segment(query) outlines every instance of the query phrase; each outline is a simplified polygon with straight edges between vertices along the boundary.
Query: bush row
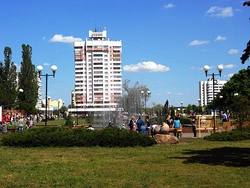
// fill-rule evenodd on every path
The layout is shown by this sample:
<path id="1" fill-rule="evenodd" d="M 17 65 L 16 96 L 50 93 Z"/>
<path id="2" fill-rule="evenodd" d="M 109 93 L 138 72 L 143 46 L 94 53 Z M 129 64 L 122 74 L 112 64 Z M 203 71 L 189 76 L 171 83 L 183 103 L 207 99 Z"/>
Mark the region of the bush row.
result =
<path id="1" fill-rule="evenodd" d="M 214 141 L 235 141 L 246 140 L 250 139 L 250 132 L 242 130 L 234 130 L 236 131 L 232 131 L 226 132 L 228 131 L 220 132 L 221 133 L 218 132 L 205 137 L 204 138 L 205 140 Z"/>
<path id="2" fill-rule="evenodd" d="M 147 146 L 151 146 L 155 143 L 154 139 L 147 136 L 132 131 L 122 130 L 118 128 L 114 127 L 108 127 L 102 130 L 98 130 L 76 129 L 65 129 L 58 127 L 45 127 L 41 128 L 35 128 L 26 130 L 13 134 L 9 134 L 3 137 L 2 144 L 6 146 L 31 147 L 69 147 L 73 146 L 86 147 L 98 146 L 105 147 L 128 147 L 141 146 L 145 147 Z"/>

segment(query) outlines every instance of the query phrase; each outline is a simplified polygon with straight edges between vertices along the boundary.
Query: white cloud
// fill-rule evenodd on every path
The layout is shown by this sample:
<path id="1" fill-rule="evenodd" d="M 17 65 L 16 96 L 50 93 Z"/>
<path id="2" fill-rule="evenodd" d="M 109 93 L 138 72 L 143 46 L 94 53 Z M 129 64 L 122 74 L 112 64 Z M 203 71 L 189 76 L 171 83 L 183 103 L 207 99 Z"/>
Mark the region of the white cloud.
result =
<path id="1" fill-rule="evenodd" d="M 215 6 L 211 7 L 210 7 L 208 11 L 206 13 L 208 16 L 213 17 L 219 17 L 223 18 L 228 17 L 232 17 L 234 13 L 233 14 L 233 10 L 232 7 L 228 7 L 224 8 Z"/>
<path id="2" fill-rule="evenodd" d="M 168 91 L 169 92 L 166 92 L 167 95 L 171 95 L 172 93 Z"/>
<path id="3" fill-rule="evenodd" d="M 232 73 L 228 74 L 228 77 L 231 78 L 234 74 L 235 73 Z"/>
<path id="4" fill-rule="evenodd" d="M 176 93 L 177 96 L 179 96 L 183 95 L 183 93 Z"/>
<path id="5" fill-rule="evenodd" d="M 123 67 L 124 71 L 131 72 L 165 72 L 170 70 L 169 67 L 164 66 L 164 65 L 154 63 L 156 62 L 149 61 L 147 62 L 140 62 L 137 64 L 127 65 Z"/>
<path id="6" fill-rule="evenodd" d="M 218 35 L 215 40 L 216 41 L 220 41 L 228 39 L 225 37 L 221 37 L 223 36 Z"/>
<path id="7" fill-rule="evenodd" d="M 235 67 L 237 65 L 231 64 L 227 64 L 229 65 L 225 65 L 224 68 L 226 69 L 230 69 Z"/>
<path id="8" fill-rule="evenodd" d="M 42 64 L 45 66 L 49 66 L 50 64 L 46 62 Z"/>
<path id="9" fill-rule="evenodd" d="M 239 51 L 240 50 L 234 49 L 230 49 L 228 52 L 228 54 L 237 54 Z"/>
<path id="10" fill-rule="evenodd" d="M 82 39 L 80 38 L 75 38 L 72 36 L 64 36 L 60 34 L 55 34 L 50 40 L 50 42 L 59 42 L 68 43 L 72 43 L 76 41 L 82 41 Z"/>
<path id="11" fill-rule="evenodd" d="M 164 8 L 169 9 L 169 8 L 173 8 L 175 6 L 171 3 L 167 4 L 166 5 L 165 3 Z"/>
<path id="12" fill-rule="evenodd" d="M 197 46 L 209 43 L 209 41 L 195 40 L 194 40 L 188 44 L 191 46 Z"/>

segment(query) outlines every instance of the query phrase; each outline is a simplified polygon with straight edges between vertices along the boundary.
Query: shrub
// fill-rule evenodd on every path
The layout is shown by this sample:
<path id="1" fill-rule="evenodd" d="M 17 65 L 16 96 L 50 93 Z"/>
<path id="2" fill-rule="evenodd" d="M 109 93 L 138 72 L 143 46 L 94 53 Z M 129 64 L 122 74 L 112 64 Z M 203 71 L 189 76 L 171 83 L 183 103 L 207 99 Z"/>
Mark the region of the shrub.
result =
<path id="1" fill-rule="evenodd" d="M 191 124 L 192 122 L 191 123 L 191 118 L 185 117 L 181 117 L 180 120 L 182 124 Z"/>
<path id="2" fill-rule="evenodd" d="M 250 132 L 245 131 L 241 131 L 237 130 L 235 131 L 228 131 L 230 132 L 225 131 L 220 133 L 218 132 L 208 136 L 204 137 L 205 140 L 214 141 L 237 141 L 250 139 Z"/>
<path id="3" fill-rule="evenodd" d="M 94 146 L 109 147 L 128 147 L 141 146 L 145 147 L 155 144 L 155 140 L 147 136 L 130 131 L 124 130 L 114 127 L 109 127 L 102 130 L 95 130 L 95 131 L 84 129 L 65 129 L 58 127 L 44 127 L 42 128 L 37 128 L 25 130 L 14 134 L 9 134 L 4 136 L 2 140 L 2 144 L 6 146 L 32 147 L 62 147 L 79 146 L 90 147 Z"/>
<path id="4" fill-rule="evenodd" d="M 73 126 L 74 122 L 73 123 L 73 119 L 71 115 L 72 114 L 69 114 L 66 119 L 65 125 L 68 126 Z"/>

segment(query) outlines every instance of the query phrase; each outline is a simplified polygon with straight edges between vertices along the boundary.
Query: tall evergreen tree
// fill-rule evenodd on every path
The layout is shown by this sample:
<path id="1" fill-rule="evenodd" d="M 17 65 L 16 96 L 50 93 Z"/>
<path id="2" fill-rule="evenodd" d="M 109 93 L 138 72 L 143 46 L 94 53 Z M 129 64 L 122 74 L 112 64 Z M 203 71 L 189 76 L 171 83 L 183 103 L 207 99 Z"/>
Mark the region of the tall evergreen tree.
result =
<path id="1" fill-rule="evenodd" d="M 12 107 L 16 104 L 15 103 L 17 96 L 17 78 L 16 67 L 14 63 L 13 61 L 12 63 L 12 52 L 11 48 L 7 47 L 5 47 L 4 52 L 4 65 L 1 61 L 0 64 L 0 105 L 6 106 L 8 107 Z"/>
<path id="2" fill-rule="evenodd" d="M 22 47 L 22 59 L 20 71 L 19 76 L 19 89 L 22 89 L 23 92 L 20 92 L 18 96 L 20 104 L 20 109 L 21 109 L 25 110 L 26 114 L 32 114 L 36 112 L 36 108 L 35 107 L 37 102 L 38 96 L 38 80 L 37 73 L 31 59 L 32 55 L 32 47 L 28 45 L 23 44 Z"/>

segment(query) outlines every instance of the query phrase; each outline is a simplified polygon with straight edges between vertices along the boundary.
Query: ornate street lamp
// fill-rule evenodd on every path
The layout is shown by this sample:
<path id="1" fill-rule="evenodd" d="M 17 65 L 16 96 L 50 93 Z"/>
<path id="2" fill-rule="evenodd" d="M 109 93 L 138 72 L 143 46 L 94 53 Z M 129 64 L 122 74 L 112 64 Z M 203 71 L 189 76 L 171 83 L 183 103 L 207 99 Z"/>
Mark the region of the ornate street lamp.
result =
<path id="1" fill-rule="evenodd" d="M 213 94 L 212 98 L 214 101 L 215 94 L 214 87 L 216 83 L 215 82 L 215 76 L 217 76 L 217 75 L 221 77 L 221 73 L 223 69 L 223 65 L 220 65 L 216 68 L 218 68 L 219 74 L 211 73 L 213 74 L 208 74 L 208 72 L 210 68 L 208 65 L 205 65 L 203 68 L 205 72 L 206 77 L 208 76 L 212 76 L 213 89 L 212 94 Z M 213 130 L 214 128 L 214 134 L 216 131 L 215 132 L 216 124 L 216 119 L 215 112 L 215 108 L 213 105 L 213 113 L 214 121 L 214 125 Z"/>
<path id="2" fill-rule="evenodd" d="M 52 75 L 45 73 L 47 74 L 42 75 L 41 73 L 43 69 L 44 68 L 40 65 L 36 67 L 38 68 L 37 69 L 39 74 L 39 79 L 41 76 L 45 76 L 46 78 L 46 87 L 45 102 L 46 100 L 45 104 L 46 102 L 45 107 L 45 126 L 47 126 L 47 122 L 48 116 L 47 118 L 48 113 L 47 111 L 48 97 L 47 98 L 48 90 L 48 77 L 51 76 L 55 77 L 55 73 L 57 70 L 57 66 L 53 65 L 52 67 L 51 65 L 51 69 L 53 73 Z"/>

